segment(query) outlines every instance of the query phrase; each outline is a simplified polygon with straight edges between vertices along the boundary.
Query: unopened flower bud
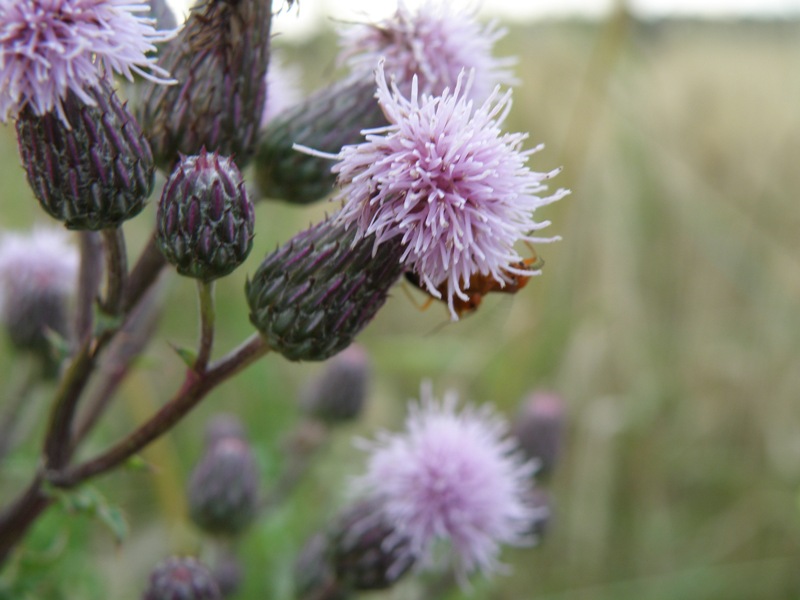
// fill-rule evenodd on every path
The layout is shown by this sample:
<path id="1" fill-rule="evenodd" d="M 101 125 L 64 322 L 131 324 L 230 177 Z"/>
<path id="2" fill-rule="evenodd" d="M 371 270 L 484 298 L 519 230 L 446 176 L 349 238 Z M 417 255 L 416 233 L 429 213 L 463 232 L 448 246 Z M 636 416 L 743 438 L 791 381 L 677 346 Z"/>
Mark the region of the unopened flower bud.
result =
<path id="1" fill-rule="evenodd" d="M 207 281 L 227 275 L 243 262 L 251 250 L 254 225 L 254 213 L 240 173 L 232 159 L 203 151 L 199 155 L 183 157 L 165 185 L 157 214 L 157 241 L 164 256 L 183 275 Z"/>
<path id="2" fill-rule="evenodd" d="M 386 120 L 375 98 L 376 87 L 373 77 L 358 77 L 345 80 L 319 90 L 302 102 L 287 110 L 274 116 L 260 135 L 255 160 L 255 180 L 258 190 L 262 196 L 284 200 L 291 203 L 306 204 L 322 199 L 333 190 L 336 177 L 331 171 L 333 164 L 329 159 L 311 155 L 292 149 L 295 143 L 323 152 L 338 154 L 343 146 L 360 142 L 363 138 L 362 130 L 384 125 Z"/>
<path id="3" fill-rule="evenodd" d="M 563 438 L 565 415 L 564 403 L 561 397 L 555 393 L 538 391 L 530 394 L 523 400 L 512 426 L 512 432 L 517 439 L 520 447 L 526 457 L 537 462 L 539 466 L 537 476 L 545 476 L 551 473 L 560 455 Z"/>
<path id="4" fill-rule="evenodd" d="M 414 555 L 410 550 L 409 539 L 398 533 L 382 515 L 378 503 L 367 500 L 356 504 L 341 514 L 332 528 L 330 536 L 331 559 L 337 578 L 345 587 L 356 590 L 376 590 L 390 587 L 411 568 L 415 560 Z"/>
<path id="5" fill-rule="evenodd" d="M 363 348 L 354 344 L 326 362 L 324 370 L 307 388 L 301 399 L 301 406 L 309 416 L 330 423 L 343 422 L 357 418 L 362 411 L 366 400 L 366 392 L 370 369 L 369 358 Z"/>
<path id="6" fill-rule="evenodd" d="M 176 37 L 165 46 L 157 64 L 170 72 L 179 83 L 169 87 L 144 82 L 141 122 L 150 139 L 158 166 L 169 171 L 181 154 L 196 154 L 204 147 L 228 156 L 235 156 L 241 167 L 245 166 L 253 152 L 266 96 L 265 77 L 268 65 L 271 18 L 271 2 L 267 0 L 202 0 L 192 10 L 186 22 Z"/>
<path id="7" fill-rule="evenodd" d="M 188 488 L 189 513 L 195 524 L 206 532 L 214 535 L 233 536 L 241 534 L 257 515 L 259 499 L 259 474 L 254 455 L 245 440 L 233 437 L 224 437 L 210 445 L 192 473 Z"/>
<path id="8" fill-rule="evenodd" d="M 353 595 L 336 580 L 336 575 L 330 561 L 328 539 L 325 534 L 319 533 L 312 537 L 305 545 L 298 556 L 293 568 L 294 590 L 294 597 L 298 600 L 349 600 Z"/>
<path id="9" fill-rule="evenodd" d="M 63 116 L 50 112 L 38 116 L 29 105 L 20 112 L 16 124 L 20 153 L 30 185 L 42 208 L 52 217 L 65 223 L 69 229 L 96 230 L 114 227 L 138 214 L 144 207 L 153 185 L 154 164 L 150 148 L 137 122 L 115 95 L 108 81 L 103 80 L 100 84 L 84 91 L 96 104 L 90 107 L 70 91 L 63 102 Z"/>
<path id="10" fill-rule="evenodd" d="M 251 321 L 273 349 L 291 360 L 325 360 L 347 347 L 358 333 L 375 315 L 386 299 L 389 290 L 402 273 L 403 267 L 399 260 L 404 250 L 398 238 L 382 245 L 373 252 L 374 236 L 365 237 L 354 243 L 354 228 L 347 230 L 332 218 L 298 234 L 282 247 L 266 257 L 246 287 Z"/>
<path id="11" fill-rule="evenodd" d="M 222 600 L 222 596 L 213 576 L 206 566 L 196 559 L 191 557 L 170 557 L 159 563 L 151 573 L 149 585 L 143 596 L 143 600 Z"/>
<path id="12" fill-rule="evenodd" d="M 68 243 L 68 235 L 61 229 L 39 228 L 28 234 L 8 233 L 0 236 L 0 321 L 6 328 L 12 343 L 19 350 L 32 351 L 39 354 L 48 365 L 52 357 L 48 334 L 54 333 L 67 337 L 67 303 L 75 288 L 79 260 L 77 248 Z"/>
<path id="13" fill-rule="evenodd" d="M 206 447 L 210 447 L 219 441 L 228 438 L 232 438 L 242 440 L 246 439 L 244 428 L 240 420 L 236 416 L 229 414 L 218 414 L 211 418 L 206 426 L 205 437 L 205 441 Z"/>

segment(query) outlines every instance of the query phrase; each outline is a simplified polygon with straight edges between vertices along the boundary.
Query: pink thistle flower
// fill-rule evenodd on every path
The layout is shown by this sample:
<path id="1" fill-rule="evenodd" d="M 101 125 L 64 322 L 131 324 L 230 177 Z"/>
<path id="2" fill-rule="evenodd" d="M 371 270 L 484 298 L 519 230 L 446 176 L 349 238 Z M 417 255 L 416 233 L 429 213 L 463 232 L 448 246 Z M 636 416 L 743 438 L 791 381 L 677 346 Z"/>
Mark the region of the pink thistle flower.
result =
<path id="1" fill-rule="evenodd" d="M 542 512 L 528 503 L 533 483 L 534 463 L 526 462 L 508 432 L 507 423 L 487 406 L 480 407 L 468 406 L 456 412 L 457 397 L 451 391 L 440 404 L 433 397 L 430 384 L 422 384 L 420 405 L 411 405 L 405 432 L 396 434 L 382 433 L 375 442 L 363 442 L 363 449 L 370 453 L 366 473 L 355 482 L 355 487 L 377 501 L 380 513 L 393 528 L 396 536 L 409 539 L 409 551 L 423 566 L 431 562 L 433 545 L 438 540 L 449 541 L 460 577 L 477 570 L 488 574 L 501 568 L 498 557 L 502 544 L 523 545 L 531 541 L 527 532 Z"/>
<path id="2" fill-rule="evenodd" d="M 132 81 L 134 73 L 162 83 L 168 83 L 168 73 L 155 64 L 155 58 L 146 55 L 156 49 L 154 44 L 169 39 L 175 33 L 155 31 L 152 20 L 136 13 L 148 13 L 149 5 L 142 0 L 0 0 L 0 120 L 7 121 L 29 105 L 37 116 L 56 110 L 65 121 L 62 103 L 70 91 L 88 105 L 96 104 L 86 91 L 114 72 L 119 73 Z"/>
<path id="3" fill-rule="evenodd" d="M 421 93 L 439 95 L 447 88 L 454 89 L 462 69 L 475 69 L 474 82 L 469 92 L 474 99 L 480 101 L 486 98 L 497 84 L 510 85 L 515 81 L 509 68 L 515 61 L 511 58 L 493 58 L 492 51 L 494 43 L 507 32 L 493 23 L 483 25 L 476 20 L 476 10 L 464 9 L 444 0 L 425 3 L 414 11 L 408 9 L 401 0 L 394 15 L 380 23 L 354 25 L 343 31 L 339 63 L 345 63 L 354 71 L 372 72 L 382 57 L 386 60 L 385 69 L 390 77 L 396 77 L 398 87 L 407 95 L 415 74 L 418 78 Z"/>
<path id="4" fill-rule="evenodd" d="M 376 234 L 376 246 L 399 235 L 405 250 L 401 259 L 431 295 L 441 299 L 444 288 L 453 321 L 459 318 L 452 303 L 455 296 L 466 301 L 471 277 L 477 274 L 495 279 L 501 286 L 510 282 L 510 274 L 526 276 L 540 273 L 514 267 L 523 259 L 513 247 L 517 241 L 550 242 L 560 238 L 542 238 L 531 235 L 550 224 L 533 220 L 534 211 L 570 193 L 562 188 L 546 198 L 536 195 L 548 188 L 543 182 L 561 172 L 559 168 L 546 173 L 532 172 L 526 165 L 529 156 L 544 147 L 521 150 L 526 134 L 502 132 L 500 127 L 511 107 L 511 93 L 496 90 L 477 109 L 467 97 L 473 80 L 460 75 L 454 91 L 445 90 L 441 96 L 420 95 L 414 78 L 410 99 L 403 97 L 394 82 L 390 91 L 381 64 L 376 71 L 378 87 L 377 98 L 390 125 L 365 131 L 366 142 L 343 147 L 332 170 L 337 174 L 343 208 L 338 217 L 344 224 L 357 226 L 357 239 Z"/>

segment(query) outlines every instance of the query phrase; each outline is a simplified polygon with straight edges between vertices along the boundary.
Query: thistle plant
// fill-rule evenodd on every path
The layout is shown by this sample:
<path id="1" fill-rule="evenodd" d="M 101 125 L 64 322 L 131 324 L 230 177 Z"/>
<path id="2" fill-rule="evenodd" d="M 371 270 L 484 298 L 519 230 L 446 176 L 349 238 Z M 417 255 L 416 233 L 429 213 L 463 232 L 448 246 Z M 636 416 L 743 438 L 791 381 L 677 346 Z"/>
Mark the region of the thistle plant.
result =
<path id="1" fill-rule="evenodd" d="M 554 241 L 537 233 L 549 224 L 533 214 L 568 191 L 547 192 L 546 182 L 559 171 L 534 172 L 526 163 L 541 146 L 525 150 L 526 135 L 502 130 L 511 105 L 509 60 L 494 58 L 491 49 L 503 31 L 442 2 L 413 12 L 401 3 L 393 17 L 378 24 L 358 24 L 343 34 L 340 61 L 350 72 L 339 82 L 268 116 L 271 25 L 280 8 L 267 0 L 201 0 L 178 31 L 156 29 L 156 19 L 169 24 L 171 14 L 164 4 L 129 0 L 0 0 L 0 120 L 14 122 L 21 163 L 44 215 L 70 231 L 38 229 L 31 235 L 0 233 L 0 315 L 16 352 L 30 352 L 46 362 L 52 397 L 41 436 L 41 455 L 26 485 L 0 508 L 0 566 L 23 555 L 26 534 L 45 511 L 79 493 L 88 481 L 131 463 L 146 446 L 174 428 L 212 391 L 270 352 L 280 361 L 329 361 L 300 401 L 311 451 L 364 415 L 372 361 L 366 348 L 351 345 L 384 305 L 403 274 L 411 274 L 427 293 L 446 302 L 454 321 L 460 315 L 454 304 L 476 292 L 479 278 L 498 290 L 541 272 L 521 255 L 517 244 Z M 435 545 L 449 545 L 452 566 L 460 578 L 497 572 L 501 546 L 525 544 L 543 518 L 532 479 L 534 464 L 523 458 L 499 414 L 487 407 L 457 409 L 453 396 L 439 403 L 426 386 L 401 435 L 386 434 L 360 446 L 368 452 L 366 472 L 352 487 L 357 496 L 302 554 L 298 598 L 349 598 L 360 591 L 390 587 L 405 576 L 437 565 Z M 189 514 L 200 529 L 218 538 L 235 539 L 258 525 L 257 515 L 287 499 L 315 456 L 309 450 L 298 463 L 302 435 L 294 436 L 284 472 L 264 502 L 259 495 L 260 464 L 237 419 L 223 418 L 209 425 L 204 452 L 188 484 Z M 87 443 L 154 334 L 164 296 L 157 281 L 185 276 L 197 281 L 199 326 L 196 348 L 176 348 L 184 375 L 157 410 L 104 449 Z M 276 249 L 256 262 L 247 262 L 259 229 L 249 184 L 301 204 L 332 194 L 339 208 L 301 232 L 285 232 Z M 169 559 L 155 569 L 142 598 L 218 598 L 238 587 L 241 573 L 235 558 L 223 587 L 193 559 Z M 243 297 L 254 333 L 223 354 L 216 347 L 215 286 L 230 285 L 227 276 L 244 265 L 248 275 Z M 147 220 L 147 202 L 156 203 L 150 238 L 130 264 L 124 230 L 131 219 Z M 0 414 L 0 461 L 17 422 Z M 34 382 L 28 382 L 11 405 L 20 407 Z M 94 500 L 94 513 L 109 516 L 107 506 Z M 253 180 L 245 167 L 255 155 Z M 131 82 L 119 90 L 119 75 Z"/>

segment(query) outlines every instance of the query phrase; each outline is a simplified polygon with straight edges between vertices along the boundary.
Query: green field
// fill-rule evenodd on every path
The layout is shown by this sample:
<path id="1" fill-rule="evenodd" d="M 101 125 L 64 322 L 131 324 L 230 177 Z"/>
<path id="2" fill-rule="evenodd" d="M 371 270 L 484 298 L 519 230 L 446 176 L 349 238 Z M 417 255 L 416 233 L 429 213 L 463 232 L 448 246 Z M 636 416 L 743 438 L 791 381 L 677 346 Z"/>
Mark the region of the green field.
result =
<path id="1" fill-rule="evenodd" d="M 555 509 L 550 534 L 537 549 L 505 551 L 511 574 L 475 583 L 471 597 L 498 600 L 763 600 L 800 598 L 800 192 L 800 23 L 639 23 L 620 15 L 602 24 L 552 23 L 513 28 L 498 53 L 519 55 L 510 130 L 530 131 L 530 145 L 547 144 L 531 161 L 533 170 L 565 169 L 552 185 L 572 188 L 573 195 L 537 213 L 563 241 L 536 249 L 546 262 L 544 274 L 515 296 L 490 297 L 476 314 L 452 325 L 440 304 L 421 312 L 400 288 L 359 339 L 372 355 L 375 375 L 369 409 L 361 423 L 338 430 L 307 478 L 283 506 L 264 515 L 241 543 L 247 572 L 241 599 L 290 599 L 290 566 L 303 541 L 345 503 L 344 477 L 360 473 L 364 458 L 351 444 L 352 436 L 400 426 L 406 399 L 417 396 L 421 379 L 431 378 L 438 393 L 453 387 L 473 401 L 492 400 L 512 415 L 520 398 L 535 387 L 557 390 L 567 399 L 569 423 L 563 459 L 550 484 Z M 97 482 L 98 488 L 127 513 L 133 533 L 120 547 L 103 527 L 52 510 L 31 535 L 29 546 L 47 578 L 35 584 L 35 599 L 138 599 L 147 573 L 157 560 L 173 552 L 212 552 L 186 518 L 183 494 L 187 472 L 200 453 L 204 421 L 217 411 L 233 411 L 244 417 L 268 486 L 282 471 L 284 440 L 300 418 L 295 404 L 299 388 L 321 368 L 270 356 L 215 392 L 182 425 L 144 454 L 153 471 L 116 473 Z M 183 366 L 166 342 L 192 346 L 196 337 L 195 284 L 172 274 L 165 283 L 166 308 L 159 332 L 84 454 L 94 454 L 160 406 L 180 380 Z M 218 284 L 218 353 L 251 334 L 242 287 L 264 254 L 332 207 L 324 203 L 307 209 L 266 202 L 257 206 L 255 247 L 244 267 Z M 12 127 L 0 128 L 0 227 L 19 228 L 44 220 L 19 168 Z M 0 475 L 0 501 L 23 485 L 37 458 L 41 427 L 33 427 L 27 443 L 7 460 Z M 331 57 L 330 38 L 285 49 L 287 58 L 304 62 L 309 87 L 320 77 Z M 125 229 L 134 257 L 151 228 L 153 206 Z M 365 597 L 401 600 L 431 598 L 425 584 L 412 580 L 390 592 Z M 11 380 L 16 365 L 5 348 L 0 357 L 0 380 Z M 42 389 L 29 411 L 43 413 L 49 396 Z M 467 598 L 470 592 L 454 591 L 445 598 Z"/>

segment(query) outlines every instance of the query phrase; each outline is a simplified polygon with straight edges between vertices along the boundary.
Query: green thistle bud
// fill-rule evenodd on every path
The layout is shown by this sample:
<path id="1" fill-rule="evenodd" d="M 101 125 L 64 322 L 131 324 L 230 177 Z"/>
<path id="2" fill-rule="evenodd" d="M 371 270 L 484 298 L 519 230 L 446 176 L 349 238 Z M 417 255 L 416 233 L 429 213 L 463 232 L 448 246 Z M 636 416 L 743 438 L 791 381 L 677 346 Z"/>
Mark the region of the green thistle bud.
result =
<path id="1" fill-rule="evenodd" d="M 369 500 L 358 503 L 340 515 L 333 527 L 330 536 L 331 560 L 338 579 L 345 587 L 355 590 L 375 590 L 389 588 L 402 576 L 407 573 L 414 563 L 414 556 L 410 549 L 408 539 L 401 536 L 382 517 L 377 505 Z"/>
<path id="2" fill-rule="evenodd" d="M 384 302 L 392 285 L 401 275 L 403 267 L 400 261 L 403 249 L 398 237 L 385 242 L 373 250 L 375 237 L 362 238 L 355 242 L 355 228 L 347 230 L 333 219 L 324 221 L 297 235 L 285 245 L 266 257 L 245 289 L 250 309 L 250 319 L 272 348 L 291 360 L 325 360 L 347 347 L 358 333 L 375 315 Z"/>
<path id="3" fill-rule="evenodd" d="M 195 524 L 212 535 L 235 536 L 243 532 L 254 519 L 257 514 L 259 501 L 259 472 L 253 453 L 245 440 L 235 437 L 224 437 L 218 439 L 211 444 L 193 471 L 188 486 L 189 513 Z"/>
<path id="4" fill-rule="evenodd" d="M 212 574 L 205 565 L 191 557 L 170 557 L 159 563 L 151 573 L 148 587 L 143 596 L 143 600 L 222 600 L 222 596 Z"/>
<path id="5" fill-rule="evenodd" d="M 386 120 L 375 97 L 376 87 L 373 77 L 347 79 L 317 91 L 300 104 L 275 116 L 260 135 L 255 161 L 255 181 L 261 195 L 285 200 L 292 203 L 307 204 L 323 198 L 333 190 L 336 177 L 331 171 L 332 163 L 329 159 L 309 155 L 293 149 L 293 144 L 299 144 L 323 152 L 337 154 L 344 145 L 359 143 L 363 138 L 361 130 L 386 125 Z"/>
<path id="6" fill-rule="evenodd" d="M 235 158 L 243 168 L 253 152 L 266 97 L 265 77 L 268 65 L 271 18 L 271 0 L 203 0 L 195 6 L 178 35 L 164 47 L 158 64 L 180 82 L 173 86 L 164 86 L 145 81 L 142 86 L 141 121 L 149 137 L 158 166 L 170 171 L 180 154 L 196 154 L 204 147 Z"/>
<path id="7" fill-rule="evenodd" d="M 37 116 L 29 106 L 22 110 L 16 123 L 20 154 L 27 173 L 29 183 L 42 208 L 52 217 L 65 223 L 69 229 L 96 230 L 115 227 L 138 214 L 143 208 L 153 186 L 154 163 L 150 148 L 137 122 L 115 95 L 108 81 L 103 81 L 100 86 L 87 89 L 86 93 L 96 102 L 95 106 L 86 105 L 71 91 L 63 102 L 64 114 L 69 127 L 55 112 Z"/>
<path id="8" fill-rule="evenodd" d="M 208 281 L 227 275 L 244 261 L 251 250 L 254 225 L 254 213 L 240 173 L 232 159 L 203 151 L 199 155 L 183 157 L 164 187 L 157 214 L 157 242 L 166 259 L 183 275 Z"/>
<path id="9" fill-rule="evenodd" d="M 354 344 L 327 362 L 324 371 L 310 383 L 301 399 L 301 405 L 308 415 L 328 423 L 344 422 L 355 419 L 362 413 L 365 402 L 370 369 L 370 361 L 364 349 Z"/>

